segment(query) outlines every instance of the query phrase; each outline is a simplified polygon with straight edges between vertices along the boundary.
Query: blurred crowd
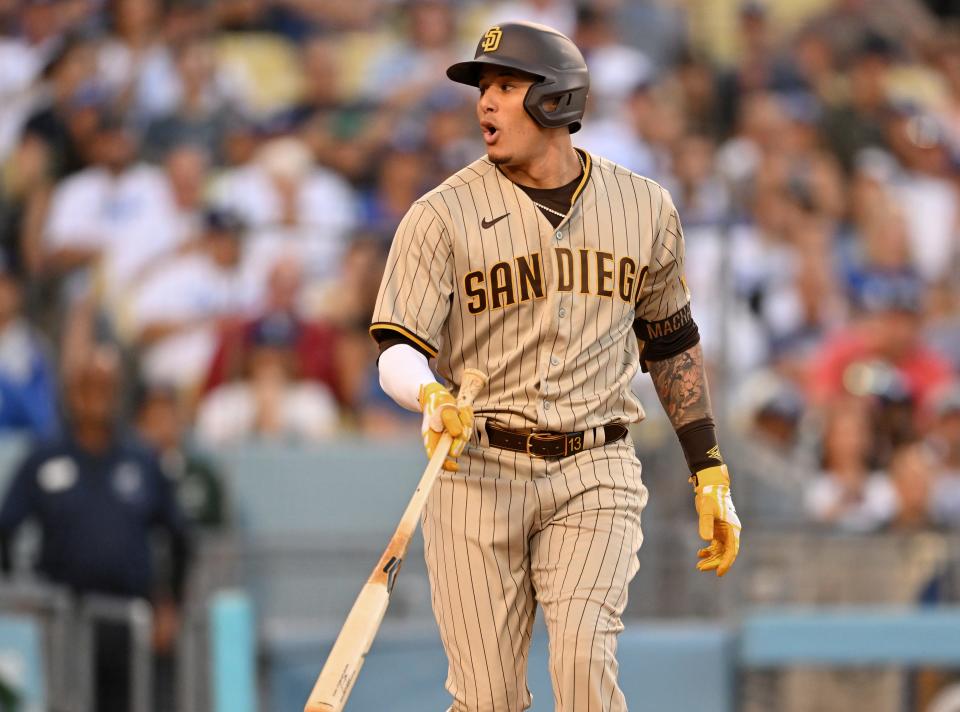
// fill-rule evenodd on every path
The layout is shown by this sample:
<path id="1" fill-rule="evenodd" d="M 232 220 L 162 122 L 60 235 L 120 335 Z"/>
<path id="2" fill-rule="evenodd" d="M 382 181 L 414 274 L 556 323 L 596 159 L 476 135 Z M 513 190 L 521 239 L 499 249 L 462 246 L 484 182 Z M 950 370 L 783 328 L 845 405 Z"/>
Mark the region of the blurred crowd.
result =
<path id="1" fill-rule="evenodd" d="M 469 55 L 485 27 L 511 18 L 544 22 L 570 35 L 585 53 L 593 77 L 587 115 L 575 144 L 656 180 L 670 189 L 685 227 L 687 276 L 718 401 L 727 413 L 728 457 L 769 514 L 786 501 L 792 517 L 853 531 L 960 526 L 960 22 L 947 3 L 895 0 L 725 1 L 735 31 L 729 51 L 720 51 L 703 29 L 699 3 L 676 0 L 510 1 L 422 0 L 0 0 L 0 428 L 50 438 L 64 429 L 63 385 L 106 343 L 122 356 L 121 412 L 128 422 L 156 424 L 168 450 L 183 437 L 214 448 L 256 439 L 319 443 L 341 432 L 408 432 L 416 423 L 381 393 L 377 380 L 375 347 L 366 330 L 393 230 L 413 200 L 483 152 L 470 90 L 445 80 L 445 66 Z"/>

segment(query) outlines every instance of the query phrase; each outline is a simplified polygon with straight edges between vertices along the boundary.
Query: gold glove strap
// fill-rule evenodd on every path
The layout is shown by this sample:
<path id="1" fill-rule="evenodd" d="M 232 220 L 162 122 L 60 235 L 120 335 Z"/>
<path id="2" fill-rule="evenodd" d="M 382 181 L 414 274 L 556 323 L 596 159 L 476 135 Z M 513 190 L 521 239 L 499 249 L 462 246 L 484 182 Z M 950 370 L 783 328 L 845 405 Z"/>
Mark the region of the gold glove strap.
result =
<path id="1" fill-rule="evenodd" d="M 690 481 L 696 490 L 703 486 L 718 485 L 730 485 L 729 473 L 726 465 L 720 465 L 701 470 L 691 476 Z"/>

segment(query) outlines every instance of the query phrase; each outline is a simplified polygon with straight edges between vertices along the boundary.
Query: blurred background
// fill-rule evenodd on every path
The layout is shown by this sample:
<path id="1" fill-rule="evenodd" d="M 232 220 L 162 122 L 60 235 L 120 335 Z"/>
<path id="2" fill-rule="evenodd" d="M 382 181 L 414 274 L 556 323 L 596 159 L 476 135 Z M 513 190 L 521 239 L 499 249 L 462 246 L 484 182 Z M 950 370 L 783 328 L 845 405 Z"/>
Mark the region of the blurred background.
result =
<path id="1" fill-rule="evenodd" d="M 694 572 L 697 537 L 683 457 L 646 374 L 633 384 L 650 414 L 633 432 L 651 498 L 621 646 L 621 676 L 632 709 L 735 712 L 957 712 L 960 708 L 960 183 L 960 8 L 951 0 L 506 0 L 0 0 L 0 520 L 0 710 L 177 712 L 299 710 L 351 603 L 386 542 L 424 466 L 416 415 L 401 411 L 380 391 L 368 325 L 392 231 L 413 200 L 483 153 L 470 90 L 445 80 L 446 65 L 469 56 L 485 28 L 513 18 L 544 22 L 570 35 L 585 53 L 593 81 L 587 115 L 575 144 L 661 182 L 672 194 L 686 229 L 687 273 L 745 533 L 740 561 L 722 582 Z M 419 538 L 412 547 L 384 626 L 347 709 L 409 712 L 446 708 L 444 657 L 432 618 Z M 537 627 L 530 671 L 535 710 L 552 710 L 542 628 Z M 110 491 L 132 506 L 121 515 L 104 504 Z"/>

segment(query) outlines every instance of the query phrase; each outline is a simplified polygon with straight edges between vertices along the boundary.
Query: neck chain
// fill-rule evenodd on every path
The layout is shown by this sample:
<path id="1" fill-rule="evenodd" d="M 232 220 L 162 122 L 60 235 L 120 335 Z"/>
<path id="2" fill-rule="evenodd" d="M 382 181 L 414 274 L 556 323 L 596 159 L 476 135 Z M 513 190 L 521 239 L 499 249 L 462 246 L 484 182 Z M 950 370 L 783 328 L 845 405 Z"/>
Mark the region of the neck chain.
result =
<path id="1" fill-rule="evenodd" d="M 566 214 L 544 205 L 536 201 L 532 201 L 534 205 L 542 210 L 561 218 L 565 218 Z M 583 158 L 579 152 L 575 150 L 577 156 L 581 166 L 581 172 L 585 174 L 585 164 Z"/>
<path id="2" fill-rule="evenodd" d="M 536 201 L 532 201 L 534 205 L 544 211 L 548 212 L 561 218 L 565 218 L 566 214 L 559 211 L 555 210 Z"/>

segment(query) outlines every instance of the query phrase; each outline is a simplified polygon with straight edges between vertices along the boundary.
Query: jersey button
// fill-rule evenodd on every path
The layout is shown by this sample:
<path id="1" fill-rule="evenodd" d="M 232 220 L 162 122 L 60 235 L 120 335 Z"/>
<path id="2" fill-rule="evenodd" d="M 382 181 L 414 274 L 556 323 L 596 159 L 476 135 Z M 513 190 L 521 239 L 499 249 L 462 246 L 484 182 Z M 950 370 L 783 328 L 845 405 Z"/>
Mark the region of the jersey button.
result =
<path id="1" fill-rule="evenodd" d="M 559 317 L 564 318 L 566 315 L 566 309 L 564 308 L 560 308 L 558 313 L 559 315 Z"/>
<path id="2" fill-rule="evenodd" d="M 560 241 L 563 237 L 563 232 L 558 230 L 555 234 L 555 238 Z"/>
<path id="3" fill-rule="evenodd" d="M 551 365 L 556 366 L 558 366 L 560 362 L 558 358 L 554 357 L 551 357 L 550 361 Z"/>
<path id="4" fill-rule="evenodd" d="M 544 401 L 543 406 L 544 410 L 550 410 L 551 408 L 551 403 L 548 401 Z"/>

